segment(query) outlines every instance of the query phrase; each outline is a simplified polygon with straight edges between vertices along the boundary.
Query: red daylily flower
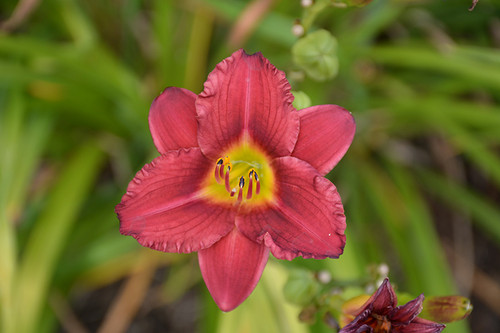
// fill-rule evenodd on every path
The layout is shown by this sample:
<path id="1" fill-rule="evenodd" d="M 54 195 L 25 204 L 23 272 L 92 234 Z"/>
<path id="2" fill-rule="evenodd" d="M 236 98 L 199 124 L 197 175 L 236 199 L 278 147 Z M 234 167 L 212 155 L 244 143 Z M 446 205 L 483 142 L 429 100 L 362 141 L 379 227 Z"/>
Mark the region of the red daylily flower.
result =
<path id="1" fill-rule="evenodd" d="M 415 299 L 402 306 L 397 306 L 397 297 L 387 277 L 378 289 L 375 294 L 370 297 L 363 306 L 351 315 L 356 316 L 353 321 L 341 329 L 339 333 L 360 333 L 364 332 L 377 333 L 437 333 L 442 331 L 446 325 L 436 323 L 416 316 L 422 311 L 422 303 L 424 299 L 423 293 Z"/>
<path id="2" fill-rule="evenodd" d="M 197 251 L 202 275 L 210 292 L 220 309 L 230 311 L 247 298 L 256 286 L 271 252 L 276 258 L 290 260 L 298 256 L 317 259 L 336 258 L 342 254 L 345 243 L 345 218 L 341 201 L 335 186 L 323 176 L 336 165 L 347 150 L 353 138 L 355 125 L 351 114 L 343 108 L 333 105 L 315 106 L 298 111 L 292 106 L 293 97 L 284 74 L 259 53 L 250 56 L 241 49 L 219 64 L 210 74 L 200 95 L 175 87 L 167 88 L 152 104 L 149 117 L 149 123 L 154 143 L 161 155 L 136 174 L 116 210 L 122 234 L 134 236 L 141 245 L 160 251 L 185 253 Z"/>

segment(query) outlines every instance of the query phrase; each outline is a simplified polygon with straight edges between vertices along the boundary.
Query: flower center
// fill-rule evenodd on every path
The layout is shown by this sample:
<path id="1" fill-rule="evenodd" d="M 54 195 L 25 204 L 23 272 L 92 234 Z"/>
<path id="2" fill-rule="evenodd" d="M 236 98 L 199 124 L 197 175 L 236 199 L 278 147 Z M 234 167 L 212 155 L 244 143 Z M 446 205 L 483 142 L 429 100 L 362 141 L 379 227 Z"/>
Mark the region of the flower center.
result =
<path id="1" fill-rule="evenodd" d="M 388 320 L 386 316 L 385 316 L 374 314 L 371 315 L 377 320 L 376 325 L 374 328 L 374 333 L 389 333 L 391 330 L 391 324 L 390 320 Z"/>
<path id="2" fill-rule="evenodd" d="M 215 163 L 213 171 L 206 181 L 205 190 L 209 195 L 219 201 L 232 202 L 237 204 L 246 203 L 260 203 L 269 201 L 273 197 L 274 179 L 274 175 L 269 163 L 269 159 L 261 150 L 247 142 L 243 142 L 229 150 L 220 158 Z"/>

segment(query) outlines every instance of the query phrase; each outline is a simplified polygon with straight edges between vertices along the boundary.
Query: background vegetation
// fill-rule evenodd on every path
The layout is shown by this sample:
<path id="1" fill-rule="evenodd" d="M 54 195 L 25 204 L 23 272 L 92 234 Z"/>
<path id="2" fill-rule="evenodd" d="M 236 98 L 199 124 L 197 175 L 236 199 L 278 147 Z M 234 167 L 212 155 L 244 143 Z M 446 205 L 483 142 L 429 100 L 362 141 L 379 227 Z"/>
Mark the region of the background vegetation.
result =
<path id="1" fill-rule="evenodd" d="M 441 295 L 456 293 L 471 297 L 476 308 L 469 321 L 449 325 L 448 332 L 494 332 L 500 326 L 500 271 L 497 260 L 500 247 L 500 2 L 481 0 L 471 13 L 469 0 L 424 1 L 376 0 L 364 7 L 327 7 L 315 18 L 310 30 L 327 29 L 338 39 L 339 74 L 335 79 L 318 82 L 305 75 L 292 60 L 291 49 L 298 38 L 291 33 L 294 22 L 304 14 L 299 1 L 190 0 L 186 1 L 150 0 L 79 1 L 75 0 L 18 1 L 8 0 L 0 2 L 0 187 L 0 330 L 4 332 L 125 332 L 214 332 L 331 332 L 320 319 L 310 327 L 296 320 L 300 309 L 284 300 L 282 288 L 292 267 L 328 271 L 341 282 L 365 277 L 370 264 L 388 263 L 392 282 L 411 294 Z M 338 260 L 270 261 L 254 294 L 236 312 L 220 314 L 205 288 L 198 269 L 196 255 L 164 254 L 141 248 L 133 238 L 120 235 L 114 209 L 136 171 L 157 155 L 146 124 L 150 102 L 167 86 L 181 86 L 199 93 L 206 76 L 216 64 L 241 46 L 250 53 L 261 51 L 272 63 L 286 72 L 294 90 L 304 91 L 314 104 L 336 103 L 352 111 L 359 127 L 352 148 L 330 176 L 343 196 L 348 223 L 346 253 Z"/>

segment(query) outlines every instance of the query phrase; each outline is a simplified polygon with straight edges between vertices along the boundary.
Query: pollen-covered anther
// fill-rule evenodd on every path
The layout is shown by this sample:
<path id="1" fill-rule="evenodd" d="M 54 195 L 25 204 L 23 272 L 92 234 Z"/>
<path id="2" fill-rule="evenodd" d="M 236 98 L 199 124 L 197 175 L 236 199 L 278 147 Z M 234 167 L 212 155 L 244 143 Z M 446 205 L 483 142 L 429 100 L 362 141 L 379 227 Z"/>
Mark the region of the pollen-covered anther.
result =
<path id="1" fill-rule="evenodd" d="M 247 195 L 246 199 L 251 199 L 253 196 L 253 185 L 255 181 L 255 195 L 258 195 L 260 192 L 260 181 L 257 173 L 255 169 L 251 169 L 248 176 L 249 178 L 248 188 Z"/>
<path id="2" fill-rule="evenodd" d="M 244 177 L 240 177 L 239 184 L 239 189 L 237 201 L 240 202 L 242 201 L 243 197 L 243 189 L 245 184 L 245 180 Z"/>

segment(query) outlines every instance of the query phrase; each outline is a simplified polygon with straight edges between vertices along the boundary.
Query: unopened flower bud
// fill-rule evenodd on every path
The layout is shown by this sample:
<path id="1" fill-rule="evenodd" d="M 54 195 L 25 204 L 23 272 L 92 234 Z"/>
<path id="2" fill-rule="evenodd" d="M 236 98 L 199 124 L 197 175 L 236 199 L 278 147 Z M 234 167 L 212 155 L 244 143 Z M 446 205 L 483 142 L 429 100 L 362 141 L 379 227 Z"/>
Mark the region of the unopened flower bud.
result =
<path id="1" fill-rule="evenodd" d="M 322 283 L 323 284 L 327 284 L 332 281 L 332 277 L 330 273 L 331 272 L 325 271 L 327 270 L 322 270 L 317 273 L 317 277 L 318 281 Z M 310 99 L 309 102 L 310 104 Z"/>
<path id="2" fill-rule="evenodd" d="M 338 73 L 337 42 L 334 36 L 332 36 L 327 30 L 320 30 L 307 34 L 306 36 L 298 40 L 292 48 L 293 61 L 306 72 L 313 79 L 320 81 L 333 78 Z"/>
<path id="3" fill-rule="evenodd" d="M 378 273 L 385 278 L 386 277 L 388 276 L 389 272 L 389 266 L 387 264 L 383 263 L 378 266 Z"/>
<path id="4" fill-rule="evenodd" d="M 305 8 L 309 7 L 313 4 L 313 0 L 301 0 L 301 6 Z"/>
<path id="5" fill-rule="evenodd" d="M 448 323 L 460 320 L 466 318 L 471 312 L 473 308 L 469 299 L 462 296 L 450 296 L 434 297 L 426 297 L 423 303 L 423 309 L 420 315 L 420 317 L 441 323 Z"/>
<path id="6" fill-rule="evenodd" d="M 292 34 L 298 37 L 300 37 L 304 35 L 304 27 L 299 23 L 297 23 L 292 26 Z"/>

